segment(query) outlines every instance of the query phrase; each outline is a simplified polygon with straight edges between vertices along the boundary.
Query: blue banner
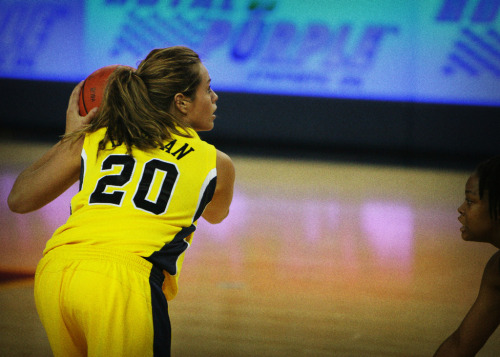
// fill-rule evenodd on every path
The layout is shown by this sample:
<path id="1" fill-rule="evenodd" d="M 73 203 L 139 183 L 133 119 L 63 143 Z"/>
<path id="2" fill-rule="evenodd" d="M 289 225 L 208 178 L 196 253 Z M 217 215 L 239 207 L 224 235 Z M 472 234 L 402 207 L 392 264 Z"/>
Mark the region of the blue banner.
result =
<path id="1" fill-rule="evenodd" d="M 154 48 L 185 44 L 198 52 L 209 70 L 215 90 L 259 93 L 363 99 L 493 105 L 500 106 L 500 0 L 424 0 L 420 1 L 376 0 L 147 0 L 29 1 L 0 0 L 0 77 L 66 81 L 80 80 L 97 68 L 116 63 L 134 66 Z"/>

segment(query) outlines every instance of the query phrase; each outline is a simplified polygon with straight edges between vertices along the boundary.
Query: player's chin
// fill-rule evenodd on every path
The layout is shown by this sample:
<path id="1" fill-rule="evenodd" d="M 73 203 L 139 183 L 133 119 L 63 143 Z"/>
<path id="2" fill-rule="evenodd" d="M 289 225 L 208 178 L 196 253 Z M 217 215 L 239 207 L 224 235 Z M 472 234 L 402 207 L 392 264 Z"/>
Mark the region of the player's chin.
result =
<path id="1" fill-rule="evenodd" d="M 211 122 L 206 124 L 202 126 L 195 127 L 194 129 L 199 132 L 206 131 L 210 131 L 214 128 L 214 124 L 213 121 Z"/>
<path id="2" fill-rule="evenodd" d="M 473 237 L 475 236 L 472 236 L 466 232 L 462 232 L 461 235 L 462 240 L 465 241 L 470 242 L 474 242 L 479 241 Z"/>
<path id="3" fill-rule="evenodd" d="M 216 116 L 214 115 L 212 115 L 210 119 L 207 121 L 206 130 L 208 131 L 213 129 L 215 125 L 214 121 L 215 121 Z"/>

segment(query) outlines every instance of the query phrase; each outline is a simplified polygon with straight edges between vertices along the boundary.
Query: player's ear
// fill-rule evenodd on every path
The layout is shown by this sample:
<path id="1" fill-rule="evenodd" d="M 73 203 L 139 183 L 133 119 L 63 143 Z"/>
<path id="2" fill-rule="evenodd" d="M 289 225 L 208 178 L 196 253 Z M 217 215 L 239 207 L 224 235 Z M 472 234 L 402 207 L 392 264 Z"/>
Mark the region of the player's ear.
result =
<path id="1" fill-rule="evenodd" d="M 188 105 L 190 102 L 188 98 L 183 94 L 181 93 L 177 93 L 174 97 L 174 105 L 177 110 L 184 114 L 187 114 Z"/>

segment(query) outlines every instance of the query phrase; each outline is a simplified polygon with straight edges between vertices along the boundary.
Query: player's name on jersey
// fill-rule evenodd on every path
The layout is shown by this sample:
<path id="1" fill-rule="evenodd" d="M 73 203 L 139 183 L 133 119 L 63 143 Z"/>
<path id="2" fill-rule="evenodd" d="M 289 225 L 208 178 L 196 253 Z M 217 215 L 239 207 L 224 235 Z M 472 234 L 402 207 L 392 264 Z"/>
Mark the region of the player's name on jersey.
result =
<path id="1" fill-rule="evenodd" d="M 182 143 L 177 144 L 177 139 L 174 139 L 165 145 L 159 148 L 162 150 L 166 152 L 171 154 L 173 156 L 178 160 L 182 159 L 184 157 L 195 150 L 192 146 L 191 148 L 187 143 L 182 144 Z"/>

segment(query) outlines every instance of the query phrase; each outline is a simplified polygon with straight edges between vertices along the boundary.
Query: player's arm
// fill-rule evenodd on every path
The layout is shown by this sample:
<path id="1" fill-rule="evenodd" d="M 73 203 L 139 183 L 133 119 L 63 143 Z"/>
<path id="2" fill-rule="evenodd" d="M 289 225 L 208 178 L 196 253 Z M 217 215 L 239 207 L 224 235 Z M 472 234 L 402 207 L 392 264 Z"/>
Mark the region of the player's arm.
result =
<path id="1" fill-rule="evenodd" d="M 81 159 L 81 154 L 83 143 L 83 137 L 75 141 L 68 139 L 62 139 L 40 158 L 24 170 L 17 178 L 12 188 L 8 198 L 8 206 L 13 212 L 22 213 L 26 213 L 39 209 L 56 198 L 65 191 L 78 180 L 80 171 Z M 74 89 L 70 97 L 66 115 L 66 134 L 70 133 L 81 128 L 90 121 L 95 114 L 95 110 L 90 112 L 86 117 L 80 117 L 78 109 L 78 99 L 82 83 L 81 81 Z"/>
<path id="2" fill-rule="evenodd" d="M 235 177 L 235 170 L 234 165 L 230 157 L 217 149 L 216 167 L 217 171 L 217 182 L 214 194 L 212 199 L 203 212 L 202 217 L 210 223 L 219 223 L 225 219 L 229 213 L 229 208 L 232 201 Z"/>
<path id="3" fill-rule="evenodd" d="M 487 264 L 484 271 L 478 296 L 476 300 L 459 327 L 455 332 L 447 338 L 435 353 L 434 357 L 447 356 L 474 356 L 481 349 L 500 323 L 500 252 L 496 252 L 492 257 Z"/>

